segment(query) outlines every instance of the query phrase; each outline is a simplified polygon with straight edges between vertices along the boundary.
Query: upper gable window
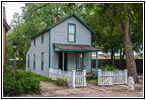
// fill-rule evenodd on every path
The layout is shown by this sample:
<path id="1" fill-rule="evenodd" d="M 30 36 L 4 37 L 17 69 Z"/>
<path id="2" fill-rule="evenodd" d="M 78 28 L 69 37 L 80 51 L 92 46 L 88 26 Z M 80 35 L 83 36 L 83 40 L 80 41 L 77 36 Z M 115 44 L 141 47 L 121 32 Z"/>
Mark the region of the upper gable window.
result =
<path id="1" fill-rule="evenodd" d="M 68 42 L 70 42 L 75 43 L 76 41 L 76 24 L 68 23 Z"/>
<path id="2" fill-rule="evenodd" d="M 36 44 L 36 42 L 34 38 L 34 47 Z"/>
<path id="3" fill-rule="evenodd" d="M 41 38 L 41 43 L 44 43 L 44 35 L 42 35 Z"/>

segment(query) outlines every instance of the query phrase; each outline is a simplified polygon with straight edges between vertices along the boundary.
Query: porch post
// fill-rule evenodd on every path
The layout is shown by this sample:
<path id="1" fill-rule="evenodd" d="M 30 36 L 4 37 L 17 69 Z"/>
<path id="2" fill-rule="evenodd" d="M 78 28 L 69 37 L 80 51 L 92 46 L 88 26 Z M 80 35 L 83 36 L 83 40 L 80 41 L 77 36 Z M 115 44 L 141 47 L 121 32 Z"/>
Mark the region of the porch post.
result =
<path id="1" fill-rule="evenodd" d="M 63 54 L 63 64 L 62 62 L 63 66 L 63 72 L 64 70 L 64 51 Z"/>
<path id="2" fill-rule="evenodd" d="M 98 51 L 96 51 L 96 76 L 98 76 Z"/>

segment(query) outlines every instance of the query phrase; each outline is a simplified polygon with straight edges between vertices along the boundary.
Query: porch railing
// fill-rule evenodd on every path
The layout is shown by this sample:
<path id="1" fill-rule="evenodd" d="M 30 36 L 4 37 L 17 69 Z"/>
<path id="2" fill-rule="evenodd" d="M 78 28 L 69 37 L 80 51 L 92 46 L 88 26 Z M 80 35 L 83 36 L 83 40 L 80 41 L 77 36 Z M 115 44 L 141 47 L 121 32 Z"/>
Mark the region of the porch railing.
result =
<path id="1" fill-rule="evenodd" d="M 82 86 L 86 87 L 86 70 L 80 71 L 74 71 L 76 70 L 68 71 L 61 71 L 59 68 L 59 70 L 51 68 L 49 68 L 49 77 L 53 79 L 51 80 L 57 80 L 57 78 L 66 78 L 67 80 L 68 85 L 70 85 L 74 88 L 77 87 Z"/>

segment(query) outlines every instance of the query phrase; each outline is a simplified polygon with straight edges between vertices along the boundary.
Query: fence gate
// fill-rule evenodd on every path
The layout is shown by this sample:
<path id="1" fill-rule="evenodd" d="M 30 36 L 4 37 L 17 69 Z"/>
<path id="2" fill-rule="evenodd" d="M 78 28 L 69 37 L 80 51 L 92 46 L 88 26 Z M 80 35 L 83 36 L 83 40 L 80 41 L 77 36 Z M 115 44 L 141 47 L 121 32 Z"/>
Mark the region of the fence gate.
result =
<path id="1" fill-rule="evenodd" d="M 122 84 L 127 84 L 127 70 L 123 70 L 113 71 L 104 71 L 98 70 L 98 85 L 107 85 Z"/>
<path id="2" fill-rule="evenodd" d="M 75 86 L 84 86 L 84 76 L 82 71 L 79 71 L 75 72 Z"/>

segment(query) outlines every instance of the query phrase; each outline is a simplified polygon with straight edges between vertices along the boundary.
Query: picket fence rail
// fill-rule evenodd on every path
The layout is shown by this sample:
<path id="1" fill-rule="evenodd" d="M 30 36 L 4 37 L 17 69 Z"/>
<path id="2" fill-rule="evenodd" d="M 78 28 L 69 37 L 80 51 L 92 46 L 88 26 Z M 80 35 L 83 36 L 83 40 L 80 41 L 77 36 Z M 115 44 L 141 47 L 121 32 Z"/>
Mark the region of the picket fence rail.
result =
<path id="1" fill-rule="evenodd" d="M 74 71 L 76 70 L 68 71 L 62 71 L 59 69 L 57 69 L 49 68 L 49 77 L 53 80 L 57 80 L 57 78 L 66 78 L 67 80 L 68 85 L 70 85 L 74 88 L 79 86 L 83 86 L 86 87 L 86 70 L 80 71 Z"/>
<path id="2" fill-rule="evenodd" d="M 103 71 L 99 69 L 98 72 L 98 85 L 107 85 L 122 84 L 127 84 L 127 69 L 123 70 L 111 71 Z"/>

